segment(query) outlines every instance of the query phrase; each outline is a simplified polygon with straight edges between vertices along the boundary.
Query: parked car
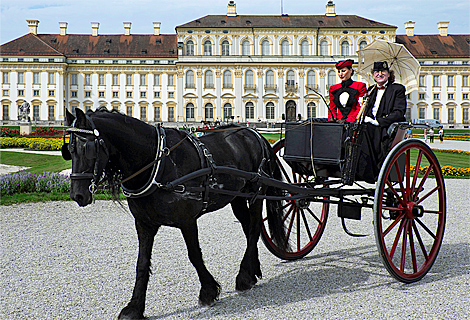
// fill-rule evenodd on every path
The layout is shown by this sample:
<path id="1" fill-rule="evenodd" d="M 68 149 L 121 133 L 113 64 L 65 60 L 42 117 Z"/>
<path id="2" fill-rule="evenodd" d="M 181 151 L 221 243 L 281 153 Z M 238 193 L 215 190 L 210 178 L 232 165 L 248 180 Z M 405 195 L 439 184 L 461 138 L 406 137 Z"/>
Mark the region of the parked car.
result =
<path id="1" fill-rule="evenodd" d="M 442 125 L 438 120 L 432 119 L 414 119 L 413 122 L 413 124 L 422 124 L 427 125 L 430 127 L 434 129 L 437 128 L 441 128 L 442 126 Z"/>

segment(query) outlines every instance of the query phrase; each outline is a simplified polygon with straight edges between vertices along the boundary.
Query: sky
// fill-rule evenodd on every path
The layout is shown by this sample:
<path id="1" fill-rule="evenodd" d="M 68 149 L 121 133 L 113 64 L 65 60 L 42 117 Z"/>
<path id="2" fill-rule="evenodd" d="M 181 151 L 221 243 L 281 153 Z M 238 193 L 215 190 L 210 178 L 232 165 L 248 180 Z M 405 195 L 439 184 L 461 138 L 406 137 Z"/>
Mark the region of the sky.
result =
<path id="1" fill-rule="evenodd" d="M 174 34 L 177 26 L 207 15 L 226 15 L 228 0 L 80 0 L 0 0 L 1 15 L 0 26 L 0 43 L 3 44 L 25 35 L 28 31 L 27 20 L 39 20 L 38 34 L 56 34 L 60 33 L 59 22 L 68 22 L 67 34 L 91 34 L 91 22 L 100 22 L 99 34 L 124 34 L 123 22 L 132 22 L 131 34 L 153 34 L 153 22 L 161 22 L 161 34 Z M 437 22 L 449 21 L 448 34 L 470 34 L 470 0 L 395 0 L 389 1 L 367 0 L 334 0 L 337 15 L 355 15 L 398 27 L 396 34 L 405 34 L 404 22 L 415 21 L 415 34 L 438 34 Z M 237 15 L 279 15 L 283 13 L 294 15 L 323 15 L 326 11 L 327 0 L 235 0 Z"/>

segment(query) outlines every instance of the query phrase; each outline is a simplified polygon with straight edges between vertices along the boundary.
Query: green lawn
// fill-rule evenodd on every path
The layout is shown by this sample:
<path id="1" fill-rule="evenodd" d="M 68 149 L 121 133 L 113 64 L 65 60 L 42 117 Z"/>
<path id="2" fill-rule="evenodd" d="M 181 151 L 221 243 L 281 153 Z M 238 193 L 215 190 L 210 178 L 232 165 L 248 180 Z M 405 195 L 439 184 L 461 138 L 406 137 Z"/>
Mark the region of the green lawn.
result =
<path id="1" fill-rule="evenodd" d="M 41 172 L 45 171 L 54 172 L 59 172 L 66 169 L 70 169 L 72 164 L 71 161 L 65 161 L 61 156 L 49 155 L 45 155 L 30 153 L 13 152 L 5 151 L 1 151 L 0 163 L 2 164 L 19 166 L 32 167 L 25 171 L 32 172 Z"/>

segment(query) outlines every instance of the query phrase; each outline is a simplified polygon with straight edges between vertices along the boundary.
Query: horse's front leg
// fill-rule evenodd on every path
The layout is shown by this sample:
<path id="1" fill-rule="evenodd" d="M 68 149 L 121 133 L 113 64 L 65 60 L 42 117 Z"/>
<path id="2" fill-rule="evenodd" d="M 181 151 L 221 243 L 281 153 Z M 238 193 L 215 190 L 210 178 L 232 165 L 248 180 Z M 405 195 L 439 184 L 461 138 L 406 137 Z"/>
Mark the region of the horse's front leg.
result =
<path id="1" fill-rule="evenodd" d="M 207 306 L 213 305 L 218 298 L 220 293 L 220 286 L 207 269 L 204 264 L 202 254 L 199 243 L 198 234 L 197 223 L 195 219 L 191 220 L 189 219 L 184 222 L 184 225 L 180 227 L 187 247 L 189 258 L 196 270 L 201 284 L 201 288 L 199 298 L 200 305 Z"/>
<path id="2" fill-rule="evenodd" d="M 125 308 L 120 313 L 118 319 L 145 319 L 143 314 L 145 309 L 146 293 L 150 274 L 151 260 L 151 254 L 155 235 L 159 228 L 156 228 L 153 232 L 146 229 L 136 220 L 136 227 L 139 244 L 139 250 L 136 271 L 136 281 L 131 300 Z"/>

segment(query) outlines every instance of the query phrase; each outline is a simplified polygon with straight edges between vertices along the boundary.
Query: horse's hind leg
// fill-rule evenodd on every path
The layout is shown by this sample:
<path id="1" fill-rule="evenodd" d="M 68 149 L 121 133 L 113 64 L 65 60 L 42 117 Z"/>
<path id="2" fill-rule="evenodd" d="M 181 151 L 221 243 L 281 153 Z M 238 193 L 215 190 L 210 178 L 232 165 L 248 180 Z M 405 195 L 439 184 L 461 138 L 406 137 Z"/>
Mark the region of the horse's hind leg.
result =
<path id="1" fill-rule="evenodd" d="M 241 198 L 237 198 L 231 202 L 233 211 L 238 220 L 241 222 L 243 230 L 247 239 L 247 247 L 241 263 L 239 272 L 236 278 L 236 290 L 243 291 L 250 289 L 256 284 L 258 278 L 262 277 L 261 269 L 258 254 L 257 244 L 259 239 L 261 227 L 261 220 L 262 200 L 257 200 L 248 208 L 246 199 Z"/>
<path id="2" fill-rule="evenodd" d="M 139 243 L 139 250 L 136 271 L 136 281 L 131 300 L 125 308 L 120 313 L 118 319 L 143 319 L 144 317 L 146 294 L 150 273 L 151 261 L 151 254 L 155 235 L 158 230 L 158 228 L 153 231 L 150 231 L 144 228 L 140 223 L 136 221 L 136 226 Z"/>
<path id="3" fill-rule="evenodd" d="M 189 259 L 197 271 L 201 286 L 199 301 L 200 305 L 213 305 L 218 298 L 220 293 L 220 286 L 207 269 L 204 264 L 202 254 L 199 243 L 197 224 L 196 220 L 188 220 L 184 221 L 184 225 L 180 226 L 187 247 Z"/>

